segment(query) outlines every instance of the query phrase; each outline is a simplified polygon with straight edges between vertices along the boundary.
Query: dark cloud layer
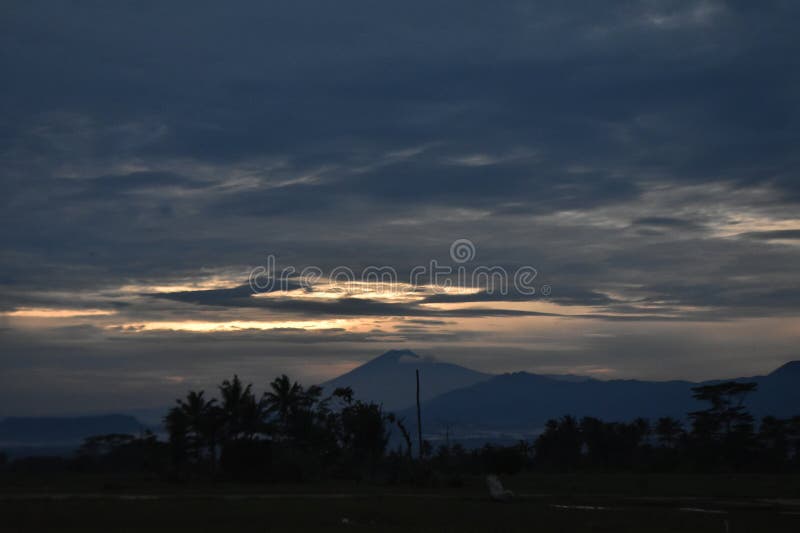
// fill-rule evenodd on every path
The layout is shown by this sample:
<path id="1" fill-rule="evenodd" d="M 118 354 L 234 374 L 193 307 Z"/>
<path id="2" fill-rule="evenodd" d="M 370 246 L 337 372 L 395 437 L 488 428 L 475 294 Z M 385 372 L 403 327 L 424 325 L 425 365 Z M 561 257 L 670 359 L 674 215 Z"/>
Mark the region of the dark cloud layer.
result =
<path id="1" fill-rule="evenodd" d="M 0 339 L 8 381 L 22 378 L 21 364 L 39 381 L 67 391 L 84 382 L 68 361 L 86 361 L 86 383 L 96 384 L 95 375 L 129 380 L 132 392 L 163 389 L 146 383 L 155 376 L 185 374 L 204 382 L 259 353 L 257 371 L 290 367 L 303 374 L 302 358 L 325 352 L 332 362 L 354 362 L 399 343 L 426 348 L 486 370 L 551 366 L 560 353 L 564 369 L 591 359 L 626 376 L 661 366 L 647 350 L 674 336 L 673 322 L 705 328 L 718 340 L 727 321 L 773 321 L 774 328 L 751 327 L 753 336 L 770 335 L 771 354 L 722 340 L 710 348 L 698 332 L 681 344 L 667 375 L 708 376 L 718 360 L 696 365 L 698 354 L 729 349 L 731 363 L 747 369 L 788 356 L 797 331 L 780 325 L 800 310 L 797 288 L 800 187 L 797 141 L 800 136 L 800 43 L 795 35 L 800 6 L 792 2 L 646 0 L 610 5 L 593 2 L 406 2 L 396 5 L 371 2 L 4 2 L 0 15 L 0 313 L 26 308 L 91 309 L 111 313 L 126 324 L 163 320 L 259 317 L 404 317 L 404 324 L 370 333 L 272 331 L 220 335 L 212 344 L 231 359 L 195 363 L 183 356 L 188 333 L 119 335 L 96 325 L 24 325 L 8 315 L 0 315 Z M 242 282 L 267 253 L 277 254 L 280 267 L 392 265 L 405 278 L 414 266 L 447 260 L 451 241 L 466 237 L 477 245 L 477 255 L 467 266 L 497 265 L 510 270 L 532 264 L 554 292 L 546 301 L 524 294 L 435 294 L 413 303 L 349 298 L 330 301 L 254 297 Z M 533 326 L 516 320 L 563 320 L 595 340 L 575 344 L 569 334 L 540 345 L 516 332 Z M 207 278 L 222 279 L 225 287 L 193 284 Z M 495 333 L 501 318 L 518 329 Z M 28 336 L 27 326 L 46 333 Z"/>

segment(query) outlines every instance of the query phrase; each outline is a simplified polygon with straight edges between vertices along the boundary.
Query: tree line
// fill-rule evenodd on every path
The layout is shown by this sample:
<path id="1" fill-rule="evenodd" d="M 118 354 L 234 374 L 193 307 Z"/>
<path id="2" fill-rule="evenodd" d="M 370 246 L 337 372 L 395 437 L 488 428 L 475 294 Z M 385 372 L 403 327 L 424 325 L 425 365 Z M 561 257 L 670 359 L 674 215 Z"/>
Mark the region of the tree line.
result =
<path id="1" fill-rule="evenodd" d="M 786 420 L 768 416 L 757 422 L 745 407 L 745 398 L 757 390 L 754 383 L 728 382 L 692 388 L 693 397 L 705 403 L 707 408 L 687 414 L 686 422 L 670 417 L 609 423 L 592 417 L 578 418 L 568 415 L 548 421 L 541 434 L 533 442 L 523 441 L 511 446 L 490 445 L 470 450 L 458 443 L 435 445 L 427 439 L 412 457 L 412 436 L 403 419 L 384 411 L 380 404 L 356 399 L 351 388 L 338 388 L 327 394 L 320 386 L 305 387 L 283 375 L 269 383 L 266 391 L 259 395 L 236 376 L 219 384 L 217 398 L 207 397 L 204 391 L 192 391 L 176 402 L 163 419 L 168 438 L 162 441 L 149 431 L 139 435 L 100 435 L 86 440 L 74 459 L 58 464 L 67 469 L 95 472 L 121 471 L 144 473 L 178 481 L 217 479 L 272 481 L 304 481 L 331 478 L 362 479 L 383 482 L 439 482 L 457 485 L 465 475 L 492 473 L 511 474 L 525 470 L 562 472 L 584 470 L 686 472 L 783 472 L 800 470 L 800 415 Z M 53 469 L 53 462 L 42 468 Z"/>
<path id="2" fill-rule="evenodd" d="M 688 425 L 672 417 L 660 417 L 653 423 L 641 418 L 628 423 L 605 422 L 591 417 L 577 418 L 568 416 L 548 421 L 545 431 L 534 442 L 533 461 L 538 468 L 554 470 L 572 470 L 584 468 L 619 469 L 643 469 L 665 471 L 729 472 L 750 471 L 783 471 L 800 469 L 800 415 L 786 420 L 767 415 L 758 422 L 745 408 L 745 398 L 756 390 L 757 384 L 745 382 L 724 382 L 692 388 L 693 397 L 708 404 L 706 409 L 688 413 Z"/>
<path id="3" fill-rule="evenodd" d="M 283 375 L 271 381 L 266 392 L 259 396 L 255 394 L 250 384 L 244 385 L 237 375 L 218 386 L 219 398 L 208 399 L 203 392 L 190 392 L 166 413 L 164 424 L 169 436 L 170 466 L 175 476 L 216 476 L 220 473 L 237 477 L 273 478 L 297 480 L 350 474 L 367 475 L 375 469 L 386 452 L 391 423 L 406 428 L 390 414 L 385 413 L 379 404 L 355 399 L 350 388 L 338 388 L 326 396 L 322 387 L 314 385 L 307 388 Z"/>

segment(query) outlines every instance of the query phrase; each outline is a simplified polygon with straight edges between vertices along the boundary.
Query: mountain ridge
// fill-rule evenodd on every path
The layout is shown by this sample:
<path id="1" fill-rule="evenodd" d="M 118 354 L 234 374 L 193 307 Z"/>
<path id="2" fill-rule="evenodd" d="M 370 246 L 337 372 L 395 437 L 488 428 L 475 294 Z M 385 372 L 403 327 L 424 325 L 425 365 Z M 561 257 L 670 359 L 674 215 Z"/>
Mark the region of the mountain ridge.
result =
<path id="1" fill-rule="evenodd" d="M 610 421 L 629 421 L 638 417 L 655 419 L 664 415 L 686 420 L 687 413 L 703 408 L 703 404 L 693 399 L 691 389 L 697 386 L 729 381 L 751 381 L 758 384 L 758 390 L 746 399 L 746 405 L 756 418 L 768 415 L 786 418 L 800 413 L 800 362 L 793 361 L 764 376 L 760 376 L 696 382 L 685 380 L 653 381 L 631 379 L 613 380 L 560 381 L 541 375 L 524 372 L 505 373 L 468 387 L 445 393 L 422 404 L 423 419 L 427 433 L 453 429 L 491 431 L 538 432 L 549 419 L 569 414 L 578 417 L 591 416 Z M 409 417 L 414 415 L 413 410 L 403 410 L 400 415 Z"/>
<path id="2" fill-rule="evenodd" d="M 410 350 L 390 350 L 345 373 L 322 384 L 323 388 L 330 390 L 339 387 L 351 387 L 357 398 L 379 402 L 387 410 L 402 409 L 413 405 L 415 401 L 416 385 L 415 370 L 419 369 L 424 378 L 420 393 L 423 402 L 446 392 L 474 384 L 493 376 L 452 363 L 439 361 L 431 357 L 423 357 Z M 402 379 L 406 382 L 405 388 L 397 385 Z"/>

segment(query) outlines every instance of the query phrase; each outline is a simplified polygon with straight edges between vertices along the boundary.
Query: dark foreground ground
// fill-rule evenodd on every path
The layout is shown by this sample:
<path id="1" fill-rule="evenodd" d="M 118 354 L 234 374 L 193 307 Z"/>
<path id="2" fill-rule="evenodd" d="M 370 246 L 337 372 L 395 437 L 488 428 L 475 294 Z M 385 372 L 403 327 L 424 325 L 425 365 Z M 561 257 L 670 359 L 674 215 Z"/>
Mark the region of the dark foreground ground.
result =
<path id="1" fill-rule="evenodd" d="M 342 483 L 311 484 L 298 486 L 231 485 L 227 484 L 180 486 L 146 483 L 125 484 L 101 479 L 61 480 L 50 483 L 34 483 L 29 480 L 4 480 L 0 488 L 0 531 L 76 531 L 87 532 L 136 531 L 239 531 L 256 532 L 279 531 L 364 531 L 499 532 L 506 531 L 567 532 L 580 531 L 769 532 L 800 532 L 800 479 L 788 476 L 630 476 L 596 475 L 564 476 L 553 475 L 509 478 L 504 481 L 518 495 L 511 503 L 490 502 L 479 479 L 468 480 L 463 488 L 414 489 L 407 486 L 388 488 Z"/>

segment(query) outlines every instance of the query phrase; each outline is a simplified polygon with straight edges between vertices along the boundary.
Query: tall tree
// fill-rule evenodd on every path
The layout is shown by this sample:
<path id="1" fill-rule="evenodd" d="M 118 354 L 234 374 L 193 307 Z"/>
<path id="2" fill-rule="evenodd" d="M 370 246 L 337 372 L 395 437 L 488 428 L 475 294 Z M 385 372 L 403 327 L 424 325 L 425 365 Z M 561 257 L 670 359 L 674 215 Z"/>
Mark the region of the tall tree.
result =
<path id="1" fill-rule="evenodd" d="M 189 423 L 186 415 L 182 409 L 178 406 L 173 406 L 164 418 L 164 424 L 168 433 L 173 465 L 179 472 L 182 471 L 187 461 L 189 446 Z"/>
<path id="2" fill-rule="evenodd" d="M 710 385 L 706 385 L 692 388 L 693 398 L 710 403 L 710 407 L 705 410 L 693 412 L 689 415 L 693 422 L 693 432 L 698 436 L 712 440 L 720 440 L 730 437 L 736 433 L 752 431 L 753 418 L 746 410 L 744 403 L 746 396 L 757 389 L 757 384 L 750 382 L 736 382 L 732 381 Z"/>
<path id="3" fill-rule="evenodd" d="M 237 374 L 230 380 L 225 380 L 219 387 L 221 399 L 221 410 L 224 418 L 225 434 L 227 439 L 251 438 L 260 431 L 263 420 L 261 405 L 256 399 L 252 391 L 252 384 L 243 385 Z"/>
<path id="4" fill-rule="evenodd" d="M 757 383 L 737 382 L 732 381 L 692 388 L 694 398 L 710 403 L 707 409 L 690 413 L 692 423 L 691 446 L 694 451 L 696 466 L 705 469 L 738 469 L 752 462 L 755 455 L 753 417 L 746 410 L 744 402 L 748 394 L 756 390 Z"/>
<path id="5" fill-rule="evenodd" d="M 296 382 L 292 382 L 287 375 L 283 374 L 272 381 L 269 386 L 270 390 L 265 393 L 264 398 L 267 412 L 273 414 L 277 417 L 280 429 L 284 437 L 288 437 L 291 432 L 291 426 L 292 418 L 298 413 L 300 409 L 307 405 L 309 401 L 302 386 Z"/>
<path id="6" fill-rule="evenodd" d="M 208 451 L 212 473 L 216 470 L 217 448 L 222 421 L 221 411 L 217 408 L 215 399 L 205 400 L 204 391 L 197 392 L 191 390 L 184 400 L 178 400 L 178 405 L 185 417 L 191 443 L 196 459 L 202 458 L 204 448 Z"/>

